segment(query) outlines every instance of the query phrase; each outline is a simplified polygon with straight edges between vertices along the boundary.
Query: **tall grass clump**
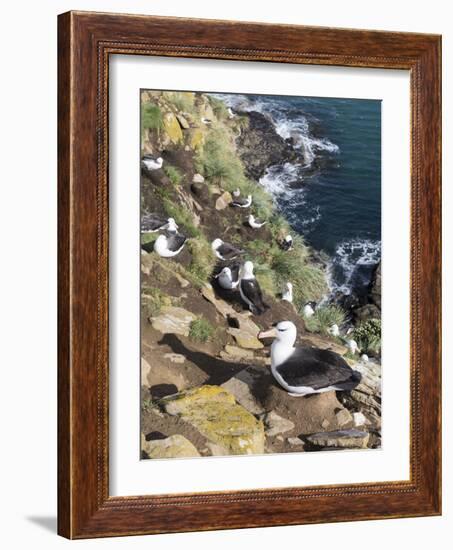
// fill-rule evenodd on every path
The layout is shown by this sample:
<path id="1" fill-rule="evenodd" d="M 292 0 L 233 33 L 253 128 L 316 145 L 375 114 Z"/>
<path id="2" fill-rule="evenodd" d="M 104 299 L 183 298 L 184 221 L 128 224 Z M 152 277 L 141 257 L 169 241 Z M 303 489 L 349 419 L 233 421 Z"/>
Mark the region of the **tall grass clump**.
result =
<path id="1" fill-rule="evenodd" d="M 228 118 L 229 116 L 228 109 L 224 102 L 212 96 L 209 96 L 209 101 L 215 115 L 218 120 L 224 120 Z"/>
<path id="2" fill-rule="evenodd" d="M 203 174 L 209 181 L 216 184 L 223 185 L 226 189 L 231 188 L 244 180 L 244 173 L 242 163 L 236 155 L 234 148 L 225 130 L 218 128 L 210 131 L 207 137 L 202 151 L 199 155 L 196 161 L 197 170 Z"/>
<path id="3" fill-rule="evenodd" d="M 187 92 L 165 92 L 164 97 L 178 110 L 183 112 L 192 113 L 194 110 L 194 101 L 195 97 L 193 93 Z"/>
<path id="4" fill-rule="evenodd" d="M 165 164 L 163 167 L 164 172 L 170 180 L 173 185 L 176 186 L 180 184 L 183 178 L 183 176 L 180 170 L 176 167 L 171 165 Z"/>
<path id="5" fill-rule="evenodd" d="M 180 205 L 174 203 L 172 199 L 165 197 L 162 200 L 163 207 L 168 217 L 174 218 L 177 224 L 183 226 L 186 234 L 191 237 L 196 237 L 200 236 L 201 232 L 199 228 L 194 224 L 194 218 L 191 212 L 186 208 Z"/>
<path id="6" fill-rule="evenodd" d="M 204 343 L 212 339 L 215 332 L 215 330 L 211 323 L 205 319 L 199 318 L 191 322 L 189 329 L 189 338 L 195 341 Z"/>
<path id="7" fill-rule="evenodd" d="M 216 264 L 216 257 L 209 242 L 204 236 L 200 235 L 197 239 L 190 240 L 187 244 L 188 250 L 190 251 L 192 258 L 188 268 L 189 273 L 196 279 L 198 283 L 203 284 L 209 280 Z"/>
<path id="8" fill-rule="evenodd" d="M 362 323 L 354 329 L 353 336 L 362 352 L 367 353 L 379 353 L 381 346 L 381 319 L 371 319 Z"/>
<path id="9" fill-rule="evenodd" d="M 312 332 L 318 332 L 325 335 L 330 334 L 330 328 L 335 324 L 339 326 L 345 323 L 346 315 L 341 307 L 333 305 L 327 305 L 316 309 L 314 314 L 312 317 L 305 319 L 305 324 L 307 329 Z"/>
<path id="10" fill-rule="evenodd" d="M 316 300 L 320 299 L 326 291 L 327 287 L 324 273 L 322 269 L 308 262 L 309 254 L 306 246 L 295 243 L 294 249 L 288 252 L 277 250 L 271 259 L 271 268 L 274 270 L 276 283 L 281 289 L 287 281 L 293 283 L 294 299 L 294 303 L 297 309 L 301 309 L 307 301 Z"/>
<path id="11" fill-rule="evenodd" d="M 146 130 L 156 130 L 158 134 L 163 128 L 163 118 L 161 110 L 157 104 L 151 103 L 147 103 L 143 105 L 141 115 L 141 130 L 143 135 Z"/>

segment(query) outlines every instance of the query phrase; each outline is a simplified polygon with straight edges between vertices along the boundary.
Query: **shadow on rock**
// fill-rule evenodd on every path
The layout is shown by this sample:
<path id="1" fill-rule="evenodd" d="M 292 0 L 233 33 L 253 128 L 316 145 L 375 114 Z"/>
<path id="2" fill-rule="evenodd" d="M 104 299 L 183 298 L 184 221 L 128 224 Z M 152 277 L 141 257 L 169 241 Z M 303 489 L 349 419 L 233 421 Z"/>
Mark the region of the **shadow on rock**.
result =
<path id="1" fill-rule="evenodd" d="M 166 334 L 159 342 L 160 345 L 166 345 L 171 348 L 174 353 L 180 354 L 187 358 L 187 360 L 193 363 L 207 374 L 210 377 L 203 383 L 207 385 L 220 385 L 232 377 L 238 372 L 244 369 L 244 365 L 230 362 L 212 356 L 206 353 L 189 349 L 175 334 Z"/>

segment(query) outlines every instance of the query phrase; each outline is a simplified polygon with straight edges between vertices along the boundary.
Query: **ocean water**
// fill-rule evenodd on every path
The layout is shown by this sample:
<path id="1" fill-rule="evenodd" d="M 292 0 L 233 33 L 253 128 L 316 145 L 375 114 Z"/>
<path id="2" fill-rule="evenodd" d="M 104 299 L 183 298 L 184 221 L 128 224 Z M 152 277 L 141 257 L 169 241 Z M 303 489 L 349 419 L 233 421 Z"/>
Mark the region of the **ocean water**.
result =
<path id="1" fill-rule="evenodd" d="M 372 100 L 276 96 L 227 95 L 222 93 L 221 98 L 234 109 L 259 111 L 271 120 L 279 134 L 285 138 L 292 138 L 294 146 L 300 151 L 300 162 L 271 166 L 260 182 L 274 197 L 281 212 L 290 222 L 295 232 L 300 233 L 313 248 L 326 254 L 329 259 L 329 283 L 332 293 L 338 291 L 347 294 L 369 283 L 374 267 L 380 260 L 381 250 L 381 101 Z"/>

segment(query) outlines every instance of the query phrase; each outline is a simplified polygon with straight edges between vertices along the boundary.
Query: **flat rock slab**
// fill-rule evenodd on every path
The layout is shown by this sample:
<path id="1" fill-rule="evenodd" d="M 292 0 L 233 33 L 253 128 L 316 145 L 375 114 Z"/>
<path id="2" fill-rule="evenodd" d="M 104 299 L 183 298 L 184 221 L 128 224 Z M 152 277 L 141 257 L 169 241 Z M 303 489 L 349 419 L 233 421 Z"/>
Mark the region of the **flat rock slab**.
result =
<path id="1" fill-rule="evenodd" d="M 227 331 L 229 334 L 233 336 L 237 344 L 242 348 L 254 350 L 262 349 L 264 346 L 258 339 L 257 337 L 251 334 L 247 331 L 230 327 Z"/>
<path id="2" fill-rule="evenodd" d="M 190 324 L 197 318 L 194 314 L 182 308 L 173 306 L 164 306 L 158 316 L 149 318 L 153 328 L 164 334 L 176 334 L 185 336 L 189 336 Z"/>
<path id="3" fill-rule="evenodd" d="M 264 416 L 265 431 L 266 435 L 270 437 L 276 436 L 281 434 L 292 430 L 296 425 L 291 421 L 278 415 L 278 414 L 273 411 L 272 411 Z"/>
<path id="4" fill-rule="evenodd" d="M 306 437 L 307 441 L 316 446 L 321 447 L 337 448 L 360 449 L 366 449 L 370 436 L 368 432 L 361 431 L 354 429 L 349 430 L 340 430 L 329 432 L 318 433 L 312 434 Z"/>
<path id="5" fill-rule="evenodd" d="M 192 425 L 213 444 L 216 454 L 260 454 L 264 452 L 264 430 L 263 423 L 257 419 L 243 407 L 237 404 L 234 396 L 223 387 L 206 385 L 164 399 L 159 403 L 169 415 L 178 415 L 186 422 Z"/>
<path id="6" fill-rule="evenodd" d="M 175 458 L 192 457 L 199 457 L 200 455 L 194 445 L 187 439 L 184 436 L 176 434 L 163 439 L 159 439 L 148 441 L 142 435 L 142 451 L 145 452 L 148 458 L 155 459 Z"/>
<path id="7" fill-rule="evenodd" d="M 253 388 L 256 381 L 261 379 L 266 370 L 262 367 L 249 367 L 241 371 L 231 378 L 221 386 L 233 395 L 238 403 L 253 414 L 259 415 L 265 412 L 264 408 L 257 398 L 253 395 Z"/>

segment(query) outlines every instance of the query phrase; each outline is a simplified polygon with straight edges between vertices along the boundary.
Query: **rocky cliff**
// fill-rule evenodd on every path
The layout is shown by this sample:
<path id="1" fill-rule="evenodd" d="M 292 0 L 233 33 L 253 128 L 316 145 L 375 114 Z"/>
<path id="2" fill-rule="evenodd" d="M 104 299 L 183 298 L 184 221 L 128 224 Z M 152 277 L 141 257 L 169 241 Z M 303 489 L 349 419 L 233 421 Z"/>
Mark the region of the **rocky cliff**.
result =
<path id="1" fill-rule="evenodd" d="M 301 238 L 295 238 L 294 251 L 285 255 L 277 244 L 291 229 L 275 210 L 271 199 L 256 181 L 269 165 L 293 159 L 298 155 L 290 144 L 281 138 L 259 113 L 229 113 L 223 102 L 204 94 L 169 92 L 142 92 L 142 152 L 163 157 L 162 169 L 151 170 L 141 167 L 141 211 L 175 218 L 181 232 L 189 237 L 186 247 L 174 258 L 162 258 L 152 251 L 156 233 L 141 235 L 142 407 L 141 413 L 142 453 L 144 458 L 285 452 L 310 450 L 376 447 L 380 446 L 380 364 L 376 361 L 358 363 L 340 340 L 330 336 L 319 325 L 315 332 L 308 331 L 300 312 L 303 304 L 310 300 L 318 301 L 326 291 L 325 276 L 319 263 Z M 332 350 L 343 356 L 363 374 L 362 384 L 346 395 L 330 392 L 309 397 L 293 398 L 277 385 L 270 374 L 269 351 L 257 337 L 259 331 L 281 320 L 291 320 L 297 326 L 299 344 Z M 210 242 L 217 237 L 245 249 L 245 259 L 252 260 L 269 309 L 261 316 L 250 315 L 237 293 L 220 289 L 214 277 L 222 266 L 213 254 Z M 243 210 L 230 207 L 232 192 L 237 189 L 245 196 L 250 193 L 254 199 L 254 213 L 269 222 L 259 230 L 250 228 Z M 290 279 L 294 284 L 294 303 L 281 300 L 282 285 Z"/>

